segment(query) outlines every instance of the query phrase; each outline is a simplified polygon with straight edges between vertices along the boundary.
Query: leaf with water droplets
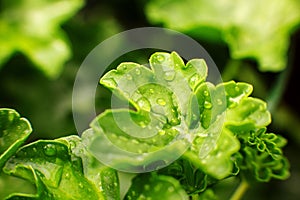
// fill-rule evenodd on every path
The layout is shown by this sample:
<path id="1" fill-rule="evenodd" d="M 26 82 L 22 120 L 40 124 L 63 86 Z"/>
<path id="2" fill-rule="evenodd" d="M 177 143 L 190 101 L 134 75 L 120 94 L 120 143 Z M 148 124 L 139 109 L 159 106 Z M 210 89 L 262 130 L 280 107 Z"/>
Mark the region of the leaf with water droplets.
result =
<path id="1" fill-rule="evenodd" d="M 139 175 L 133 179 L 132 184 L 124 199 L 124 200 L 137 199 L 145 199 L 154 200 L 160 198 L 158 199 L 171 200 L 188 200 L 189 198 L 185 191 L 181 186 L 179 182 L 174 178 L 170 176 L 161 175 L 153 174 L 141 174 Z"/>
<path id="2" fill-rule="evenodd" d="M 90 128 L 83 133 L 81 139 L 77 136 L 73 135 L 67 137 L 59 138 L 58 141 L 66 143 L 71 151 L 71 156 L 73 161 L 79 158 L 82 163 L 83 171 L 84 176 L 92 183 L 96 186 L 97 190 L 101 192 L 104 199 L 111 200 L 109 199 L 116 200 L 120 199 L 120 193 L 118 176 L 116 170 L 106 166 L 100 162 L 94 157 L 90 154 L 86 148 L 86 143 L 93 138 L 93 133 Z M 88 188 L 91 190 L 92 191 L 92 188 Z"/>
<path id="3" fill-rule="evenodd" d="M 239 141 L 235 138 L 231 132 L 226 129 L 222 129 L 222 131 L 219 135 L 217 141 L 214 137 L 210 138 L 210 136 L 204 137 L 199 136 L 195 138 L 194 142 L 192 145 L 190 150 L 184 154 L 184 157 L 190 160 L 193 160 L 194 165 L 198 167 L 206 173 L 218 179 L 221 179 L 227 176 L 232 172 L 233 164 L 234 164 L 231 159 L 231 156 L 239 150 L 240 146 Z"/>
<path id="4" fill-rule="evenodd" d="M 249 131 L 268 126 L 271 122 L 271 115 L 269 111 L 267 110 L 267 106 L 265 102 L 261 100 L 256 98 L 249 97 L 240 101 L 240 103 L 233 109 L 228 109 L 227 113 L 226 114 L 226 120 L 225 124 L 227 127 L 229 129 L 236 133 L 242 134 L 243 133 L 249 132 Z"/>
<path id="5" fill-rule="evenodd" d="M 29 144 L 20 148 L 14 156 L 9 159 L 3 169 L 5 173 L 23 178 L 35 184 L 37 188 L 37 197 L 45 199 L 44 195 L 50 196 L 54 199 L 75 199 L 77 198 L 82 199 L 89 195 L 90 199 L 104 199 L 102 192 L 84 176 L 82 166 L 81 159 L 78 157 L 70 154 L 68 147 L 65 142 L 52 140 L 39 140 Z M 17 198 L 20 195 L 13 195 Z M 89 193 L 87 189 L 91 189 Z"/>
<path id="6" fill-rule="evenodd" d="M 25 118 L 21 118 L 20 116 L 15 110 L 11 109 L 1 108 L 0 111 L 0 168 L 1 170 L 5 163 L 17 150 L 25 141 L 28 137 L 32 131 L 31 125 L 30 124 Z"/>

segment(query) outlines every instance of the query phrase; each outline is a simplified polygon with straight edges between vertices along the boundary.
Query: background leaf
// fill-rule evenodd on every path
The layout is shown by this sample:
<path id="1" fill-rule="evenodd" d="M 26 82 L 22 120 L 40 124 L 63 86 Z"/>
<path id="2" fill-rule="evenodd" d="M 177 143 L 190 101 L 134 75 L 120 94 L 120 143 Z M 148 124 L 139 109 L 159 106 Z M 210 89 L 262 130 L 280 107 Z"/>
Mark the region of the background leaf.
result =
<path id="1" fill-rule="evenodd" d="M 48 76 L 53 78 L 58 76 L 61 72 L 64 64 L 71 56 L 71 51 L 65 34 L 59 26 L 77 12 L 79 8 L 81 8 L 83 4 L 83 0 L 70 0 L 72 1 L 60 0 L 51 1 L 43 0 L 19 0 L 14 2 L 3 0 L 5 1 L 1 1 L 1 7 L 4 8 L 0 13 L 0 66 L 6 62 L 12 54 L 18 51 L 21 52 L 29 58 L 34 64 L 39 69 Z"/>
<path id="2" fill-rule="evenodd" d="M 161 23 L 166 27 L 185 32 L 191 31 L 197 29 L 197 35 L 201 38 L 210 38 L 213 40 L 219 40 L 220 35 L 207 31 L 211 29 L 215 31 L 220 32 L 221 38 L 227 43 L 230 48 L 232 58 L 237 59 L 250 58 L 254 58 L 258 61 L 260 70 L 265 71 L 279 71 L 285 69 L 287 60 L 287 55 L 289 43 L 289 38 L 295 29 L 300 23 L 300 5 L 299 1 L 292 0 L 284 1 L 277 0 L 277 1 L 268 0 L 262 1 L 258 0 L 252 1 L 230 1 L 219 0 L 215 1 L 203 0 L 174 1 L 168 0 L 161 1 L 157 0 L 153 0 L 147 7 L 147 16 L 152 23 Z"/>

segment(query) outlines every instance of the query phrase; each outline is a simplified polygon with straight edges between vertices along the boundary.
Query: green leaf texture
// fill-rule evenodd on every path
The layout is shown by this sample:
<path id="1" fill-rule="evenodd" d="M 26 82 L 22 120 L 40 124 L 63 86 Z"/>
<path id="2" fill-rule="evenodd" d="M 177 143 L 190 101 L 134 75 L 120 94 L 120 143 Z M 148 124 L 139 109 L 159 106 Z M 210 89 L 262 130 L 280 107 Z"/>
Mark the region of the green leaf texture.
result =
<path id="1" fill-rule="evenodd" d="M 207 0 L 189 0 L 185 1 L 171 0 L 152 0 L 147 7 L 147 15 L 149 20 L 154 23 L 161 23 L 166 27 L 185 32 L 196 31 L 199 37 L 218 41 L 222 38 L 229 46 L 232 58 L 237 59 L 250 58 L 254 58 L 258 61 L 260 70 L 265 71 L 278 71 L 283 70 L 286 66 L 290 37 L 293 32 L 300 23 L 300 2 L 296 0 L 277 1 L 267 0 L 242 1 L 240 0 L 231 1 L 217 0 L 213 1 Z M 216 32 L 220 34 L 211 34 Z"/>
<path id="2" fill-rule="evenodd" d="M 15 110 L 11 109 L 4 108 L 0 108 L 0 170 L 4 166 L 5 162 L 12 156 L 25 141 L 28 137 L 32 131 L 32 129 L 30 123 L 25 118 L 21 118 L 20 116 Z"/>
<path id="3" fill-rule="evenodd" d="M 32 143 L 21 148 L 14 156 L 9 159 L 4 168 L 4 172 L 16 176 L 21 177 L 36 185 L 37 190 L 37 194 L 13 194 L 7 199 L 22 199 L 26 197 L 26 199 L 96 199 L 119 199 L 118 186 L 118 181 L 115 170 L 106 167 L 99 163 L 98 161 L 87 155 L 80 139 L 76 136 L 68 136 L 70 137 L 53 140 L 40 140 Z"/>
<path id="4" fill-rule="evenodd" d="M 0 14 L 0 66 L 4 64 L 15 52 L 21 52 L 40 70 L 46 75 L 53 78 L 57 77 L 60 73 L 64 64 L 71 56 L 71 52 L 66 35 L 60 26 L 64 22 L 74 15 L 83 5 L 83 0 L 56 0 L 52 1 L 42 0 L 19 0 L 15 1 L 3 0 L 0 4 L 2 8 Z"/>

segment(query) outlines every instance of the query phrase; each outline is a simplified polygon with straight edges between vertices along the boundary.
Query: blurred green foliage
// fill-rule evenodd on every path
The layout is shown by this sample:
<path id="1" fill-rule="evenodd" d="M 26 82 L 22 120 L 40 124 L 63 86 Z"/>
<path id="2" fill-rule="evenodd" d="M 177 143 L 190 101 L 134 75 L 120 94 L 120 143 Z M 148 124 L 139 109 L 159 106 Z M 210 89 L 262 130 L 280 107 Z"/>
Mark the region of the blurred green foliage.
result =
<path id="1" fill-rule="evenodd" d="M 243 1 L 239 0 L 231 1 L 217 0 L 213 1 L 207 0 L 190 0 L 184 1 L 162 0 L 154 0 L 147 6 L 147 14 L 150 20 L 154 23 L 161 23 L 166 27 L 181 31 L 187 32 L 192 31 L 196 33 L 198 37 L 213 40 L 224 40 L 229 46 L 231 53 L 231 57 L 235 59 L 248 58 L 254 58 L 258 61 L 260 70 L 265 71 L 279 71 L 286 68 L 287 58 L 287 54 L 289 43 L 289 37 L 294 30 L 296 26 L 300 24 L 300 1 L 290 0 L 283 1 L 265 0 Z"/>
<path id="2" fill-rule="evenodd" d="M 214 1 L 194 0 L 182 1 L 154 0 L 150 1 L 142 0 L 107 0 L 103 1 L 63 0 L 50 1 L 44 0 L 20 0 L 14 1 L 0 0 L 0 107 L 7 107 L 14 108 L 31 121 L 34 131 L 30 137 L 31 141 L 40 138 L 53 138 L 76 133 L 72 117 L 72 89 L 76 73 L 86 55 L 99 43 L 110 36 L 121 31 L 136 27 L 149 26 L 159 26 L 172 28 L 182 31 L 200 42 L 211 55 L 221 71 L 223 80 L 233 80 L 248 82 L 254 85 L 254 95 L 267 100 L 273 116 L 273 122 L 270 128 L 288 138 L 288 143 L 285 150 L 291 164 L 291 176 L 287 181 L 281 182 L 273 181 L 269 184 L 254 184 L 247 193 L 245 199 L 255 199 L 294 200 L 299 199 L 300 193 L 298 187 L 300 183 L 300 163 L 297 155 L 300 150 L 300 112 L 298 92 L 300 59 L 296 56 L 300 54 L 300 36 L 299 32 L 300 4 L 299 0 L 275 1 L 230 1 L 220 0 Z M 12 191 L 33 191 L 33 187 L 24 188 L 22 180 L 13 178 L 0 174 L 0 199 Z M 96 100 L 97 112 L 109 107 L 110 92 L 100 86 L 97 91 Z M 122 57 L 116 62 L 112 64 L 111 68 L 122 61 L 135 61 L 149 57 L 152 52 L 147 50 L 147 55 L 141 56 L 141 51 L 131 53 Z M 237 182 L 230 179 L 227 182 L 217 185 L 217 193 L 222 195 L 226 199 Z M 279 73 L 262 72 L 257 69 L 264 71 L 283 71 Z"/>

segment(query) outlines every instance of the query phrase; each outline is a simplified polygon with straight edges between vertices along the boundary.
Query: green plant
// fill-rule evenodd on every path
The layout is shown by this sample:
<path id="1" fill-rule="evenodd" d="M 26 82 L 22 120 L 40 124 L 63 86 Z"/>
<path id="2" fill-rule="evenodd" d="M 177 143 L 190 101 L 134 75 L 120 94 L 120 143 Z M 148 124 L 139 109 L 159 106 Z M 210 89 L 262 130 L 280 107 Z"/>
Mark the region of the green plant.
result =
<path id="1" fill-rule="evenodd" d="M 21 52 L 40 70 L 49 77 L 57 77 L 61 72 L 64 64 L 71 56 L 71 52 L 65 32 L 60 28 L 61 24 L 70 18 L 83 6 L 84 2 L 82 0 L 60 1 L 62 0 L 50 1 L 40 0 L 36 1 L 20 0 L 13 2 L 4 0 L 0 2 L 1 7 L 0 18 L 0 40 L 1 44 L 0 51 L 0 67 L 16 52 Z"/>
<path id="2" fill-rule="evenodd" d="M 208 67 L 203 59 L 194 59 L 185 64 L 177 53 L 157 53 L 152 55 L 150 59 L 150 68 L 134 63 L 121 63 L 116 70 L 110 71 L 101 78 L 100 83 L 110 89 L 119 97 L 128 101 L 131 109 L 110 109 L 99 115 L 91 124 L 91 129 L 86 130 L 81 137 L 77 136 L 71 136 L 50 140 L 39 140 L 20 147 L 32 131 L 29 122 L 12 109 L 0 109 L 0 166 L 5 173 L 23 178 L 34 184 L 36 188 L 36 194 L 11 194 L 8 199 L 121 199 L 118 168 L 134 171 L 151 171 L 154 165 L 154 171 L 135 175 L 128 190 L 124 195 L 124 199 L 200 199 L 205 200 L 218 199 L 214 192 L 215 186 L 231 176 L 241 180 L 241 185 L 232 196 L 232 200 L 240 199 L 247 188 L 253 182 L 267 182 L 274 178 L 283 180 L 289 176 L 289 164 L 282 151 L 286 141 L 283 137 L 272 133 L 267 133 L 266 128 L 271 122 L 270 114 L 267 109 L 264 101 L 249 96 L 252 91 L 252 86 L 246 83 L 237 83 L 232 81 L 215 85 L 206 81 Z M 100 162 L 106 156 L 114 161 L 108 164 L 116 169 L 106 166 Z M 183 153 L 176 161 L 168 163 L 167 160 L 172 154 L 179 155 Z M 118 149 L 124 150 L 132 155 L 139 155 L 138 159 L 124 155 Z M 106 139 L 110 140 L 115 146 L 106 143 Z M 163 168 L 158 166 L 157 162 L 163 162 Z M 151 130 L 155 130 L 153 136 Z"/>

